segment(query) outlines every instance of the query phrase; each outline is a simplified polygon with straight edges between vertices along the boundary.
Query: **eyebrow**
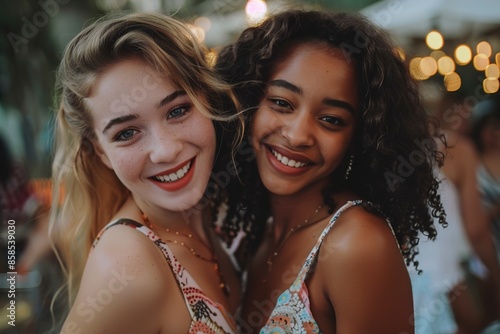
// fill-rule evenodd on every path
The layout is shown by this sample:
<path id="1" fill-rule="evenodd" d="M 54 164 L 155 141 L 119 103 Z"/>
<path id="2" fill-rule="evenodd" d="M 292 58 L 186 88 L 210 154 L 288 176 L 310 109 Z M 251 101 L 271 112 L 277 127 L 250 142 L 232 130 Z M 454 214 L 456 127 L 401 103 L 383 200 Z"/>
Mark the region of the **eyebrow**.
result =
<path id="1" fill-rule="evenodd" d="M 158 109 L 169 103 L 174 100 L 178 97 L 181 96 L 186 95 L 186 92 L 183 90 L 177 90 L 179 91 L 175 91 L 167 96 L 161 100 L 157 106 Z"/>
<path id="2" fill-rule="evenodd" d="M 128 114 L 130 115 L 126 115 L 115 118 L 109 121 L 103 130 L 103 134 L 113 126 L 133 120 L 139 118 L 139 115 L 135 114 Z M 181 96 L 186 95 L 186 92 L 182 90 L 178 90 L 168 95 L 160 101 L 156 107 L 158 109 L 169 103 L 174 100 L 178 97 Z"/>
<path id="3" fill-rule="evenodd" d="M 299 87 L 285 80 L 273 80 L 268 83 L 269 86 L 280 87 L 288 90 L 296 94 L 303 95 L 303 90 Z M 355 115 L 355 109 L 352 105 L 347 102 L 340 100 L 327 98 L 323 100 L 323 103 L 330 106 L 345 109 Z"/>
<path id="4" fill-rule="evenodd" d="M 122 116 L 113 119 L 108 122 L 101 133 L 105 134 L 107 130 L 109 130 L 112 126 L 127 122 L 138 118 L 140 117 L 136 114 L 130 114 Z"/>
<path id="5" fill-rule="evenodd" d="M 294 93 L 302 95 L 303 93 L 302 89 L 299 87 L 287 81 L 283 80 L 273 80 L 268 83 L 269 86 L 272 86 L 284 88 L 293 92 Z"/>
<path id="6" fill-rule="evenodd" d="M 344 101 L 340 100 L 332 99 L 328 99 L 323 100 L 323 103 L 330 106 L 335 107 L 342 108 L 348 111 L 354 115 L 356 114 L 354 107 L 352 106 L 348 103 Z"/>

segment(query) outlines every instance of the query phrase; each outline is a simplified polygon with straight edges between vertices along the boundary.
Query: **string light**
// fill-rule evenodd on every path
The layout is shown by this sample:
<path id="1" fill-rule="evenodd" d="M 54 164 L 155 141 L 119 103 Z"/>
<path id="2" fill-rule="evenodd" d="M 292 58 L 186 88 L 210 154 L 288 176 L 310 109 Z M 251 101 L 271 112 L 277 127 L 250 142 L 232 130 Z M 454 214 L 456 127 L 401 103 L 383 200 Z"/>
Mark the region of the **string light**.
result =
<path id="1" fill-rule="evenodd" d="M 455 50 L 455 54 L 454 52 L 456 63 L 459 65 L 467 65 L 472 59 L 472 51 L 471 49 L 468 45 L 464 44 L 460 44 Z"/>
<path id="2" fill-rule="evenodd" d="M 267 5 L 265 1 L 261 0 L 248 0 L 248 1 L 245 7 L 245 12 L 248 20 L 250 24 L 257 24 L 265 18 L 267 11 Z"/>
<path id="3" fill-rule="evenodd" d="M 455 71 L 455 64 L 452 58 L 448 56 L 444 56 L 439 59 L 437 63 L 438 65 L 438 70 L 441 75 L 447 75 Z"/>
<path id="4" fill-rule="evenodd" d="M 484 71 L 489 64 L 489 57 L 484 54 L 479 54 L 474 57 L 473 62 L 475 69 L 479 71 Z"/>
<path id="5" fill-rule="evenodd" d="M 443 51 L 439 50 L 434 50 L 436 51 L 432 51 L 430 55 L 433 58 L 437 61 L 439 59 L 444 56 L 446 56 L 446 55 Z"/>
<path id="6" fill-rule="evenodd" d="M 485 92 L 490 94 L 495 93 L 499 90 L 500 84 L 499 80 L 495 78 L 486 78 L 483 82 L 483 89 Z"/>
<path id="7" fill-rule="evenodd" d="M 485 76 L 488 78 L 493 78 L 498 79 L 500 76 L 500 70 L 498 65 L 494 64 L 491 64 L 487 66 L 485 70 Z"/>
<path id="8" fill-rule="evenodd" d="M 420 65 L 420 69 L 423 74 L 428 77 L 432 76 L 432 75 L 436 74 L 437 70 L 437 64 L 435 59 L 429 56 L 422 58 L 419 65 Z"/>
<path id="9" fill-rule="evenodd" d="M 418 80 L 425 80 L 429 78 L 430 77 L 421 72 L 420 63 L 422 59 L 421 57 L 416 57 L 411 60 L 409 65 L 410 71 L 411 76 L 415 79 Z"/>
<path id="10" fill-rule="evenodd" d="M 442 36 L 438 31 L 434 30 L 432 30 L 427 34 L 426 39 L 426 43 L 428 47 L 434 50 L 442 49 L 440 48 L 444 45 L 444 40 Z"/>
<path id="11" fill-rule="evenodd" d="M 446 90 L 451 92 L 453 91 L 457 91 L 461 86 L 461 79 L 459 75 L 455 72 L 452 72 L 452 73 L 445 75 L 444 79 L 443 79 Z"/>
<path id="12" fill-rule="evenodd" d="M 486 41 L 482 41 L 478 43 L 476 47 L 477 53 L 479 56 L 480 54 L 484 55 L 489 58 L 490 57 L 492 53 L 492 49 L 490 44 Z"/>

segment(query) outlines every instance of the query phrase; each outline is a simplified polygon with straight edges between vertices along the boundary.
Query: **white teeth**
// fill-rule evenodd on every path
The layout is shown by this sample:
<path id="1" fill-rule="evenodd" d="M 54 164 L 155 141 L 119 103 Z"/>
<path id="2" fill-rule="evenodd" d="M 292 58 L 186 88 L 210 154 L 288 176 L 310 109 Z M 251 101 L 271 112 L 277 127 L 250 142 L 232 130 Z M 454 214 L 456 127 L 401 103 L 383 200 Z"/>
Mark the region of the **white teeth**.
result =
<path id="1" fill-rule="evenodd" d="M 271 150 L 271 151 L 278 161 L 280 161 L 282 164 L 290 167 L 299 168 L 306 166 L 306 163 L 302 162 L 296 161 L 285 156 L 283 156 L 279 153 L 273 150 Z"/>
<path id="2" fill-rule="evenodd" d="M 171 173 L 167 175 L 157 176 L 153 177 L 158 181 L 163 182 L 171 182 L 176 181 L 184 177 L 189 170 L 191 166 L 191 161 L 186 164 L 186 165 L 175 172 Z"/>

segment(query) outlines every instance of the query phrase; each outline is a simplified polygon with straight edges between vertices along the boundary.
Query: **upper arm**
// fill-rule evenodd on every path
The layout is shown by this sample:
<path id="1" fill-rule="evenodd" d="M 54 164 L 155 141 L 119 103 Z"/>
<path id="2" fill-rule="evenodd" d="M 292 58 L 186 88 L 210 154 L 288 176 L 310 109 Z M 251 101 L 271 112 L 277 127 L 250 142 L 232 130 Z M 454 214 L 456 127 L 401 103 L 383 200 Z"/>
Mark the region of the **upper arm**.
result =
<path id="1" fill-rule="evenodd" d="M 66 334 L 87 333 L 158 333 L 159 323 L 151 314 L 159 314 L 158 309 L 160 305 L 162 286 L 158 283 L 164 280 L 156 262 L 153 244 L 140 233 L 127 226 L 117 226 L 104 233 L 98 244 L 89 256 L 84 272 L 78 294 L 65 322 L 62 333 Z M 148 319 L 148 321 L 139 321 L 143 319 Z"/>
<path id="2" fill-rule="evenodd" d="M 382 334 L 407 332 L 413 333 L 412 319 L 413 311 L 413 303 L 410 279 L 401 254 L 391 230 L 384 220 L 366 212 L 360 208 L 353 212 L 345 212 L 346 219 L 335 233 L 331 233 L 332 243 L 335 247 L 335 255 L 327 258 L 327 265 L 322 267 L 327 269 L 323 271 L 326 292 L 335 312 L 337 333 L 378 333 Z"/>

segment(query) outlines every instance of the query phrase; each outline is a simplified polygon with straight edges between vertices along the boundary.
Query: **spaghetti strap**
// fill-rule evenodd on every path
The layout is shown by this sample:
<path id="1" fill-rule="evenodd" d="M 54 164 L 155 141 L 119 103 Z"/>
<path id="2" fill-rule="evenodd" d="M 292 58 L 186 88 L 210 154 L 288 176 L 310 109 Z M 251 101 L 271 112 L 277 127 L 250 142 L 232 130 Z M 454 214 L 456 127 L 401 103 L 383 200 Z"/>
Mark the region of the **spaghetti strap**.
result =
<path id="1" fill-rule="evenodd" d="M 189 333 L 206 332 L 205 329 L 210 328 L 215 333 L 236 333 L 236 322 L 221 304 L 213 301 L 205 294 L 198 284 L 190 274 L 177 259 L 166 243 L 153 231 L 149 228 L 133 220 L 121 218 L 111 222 L 102 229 L 94 241 L 92 247 L 96 247 L 95 246 L 105 231 L 114 226 L 119 225 L 124 225 L 129 226 L 141 232 L 152 241 L 160 249 L 172 271 L 183 296 L 186 305 L 191 318 L 191 323 Z"/>
<path id="2" fill-rule="evenodd" d="M 360 205 L 364 202 L 361 200 L 355 200 L 351 201 L 348 201 L 334 213 L 328 224 L 322 232 L 317 241 L 315 245 L 311 250 L 307 257 L 305 262 L 302 267 L 296 279 L 297 280 L 304 281 L 310 269 L 316 258 L 318 251 L 329 232 L 341 214 L 351 207 L 354 206 Z"/>
<path id="3" fill-rule="evenodd" d="M 276 304 L 267 321 L 265 326 L 260 330 L 260 334 L 275 333 L 320 333 L 319 327 L 310 309 L 309 293 L 305 281 L 306 277 L 316 258 L 320 247 L 326 236 L 333 226 L 340 215 L 352 206 L 358 205 L 362 205 L 362 200 L 354 200 L 346 203 L 336 211 L 319 237 L 315 245 L 308 255 L 298 275 L 290 287 L 283 292 L 277 299 Z"/>

